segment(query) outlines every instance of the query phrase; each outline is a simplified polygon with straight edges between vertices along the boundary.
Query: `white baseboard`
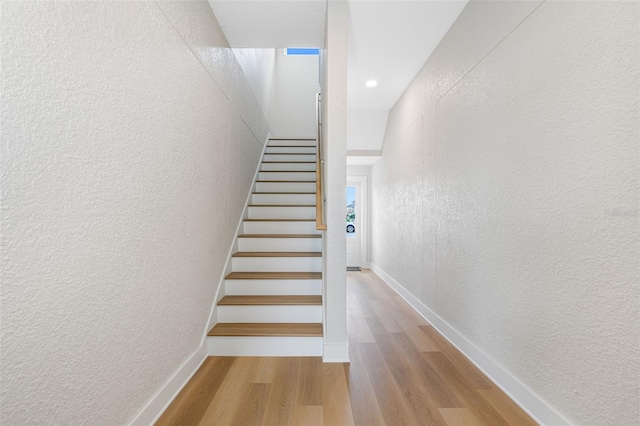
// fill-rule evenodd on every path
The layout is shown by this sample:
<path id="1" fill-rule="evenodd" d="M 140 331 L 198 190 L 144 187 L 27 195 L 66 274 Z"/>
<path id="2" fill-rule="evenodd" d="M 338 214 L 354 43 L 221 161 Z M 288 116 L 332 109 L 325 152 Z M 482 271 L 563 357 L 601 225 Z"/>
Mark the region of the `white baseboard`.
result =
<path id="1" fill-rule="evenodd" d="M 342 344 L 334 344 L 324 343 L 323 352 L 323 363 L 350 363 L 349 354 L 349 347 L 348 343 Z"/>
<path id="2" fill-rule="evenodd" d="M 371 262 L 371 270 L 375 273 L 402 297 L 421 315 L 428 321 L 452 344 L 459 350 L 491 380 L 540 425 L 564 426 L 571 424 L 525 385 L 489 356 L 419 300 L 378 266 Z"/>
<path id="3" fill-rule="evenodd" d="M 154 424 L 203 363 L 207 356 L 206 346 L 202 345 L 197 349 L 195 353 L 182 364 L 175 373 L 146 404 L 130 424 L 135 426 L 150 425 Z"/>

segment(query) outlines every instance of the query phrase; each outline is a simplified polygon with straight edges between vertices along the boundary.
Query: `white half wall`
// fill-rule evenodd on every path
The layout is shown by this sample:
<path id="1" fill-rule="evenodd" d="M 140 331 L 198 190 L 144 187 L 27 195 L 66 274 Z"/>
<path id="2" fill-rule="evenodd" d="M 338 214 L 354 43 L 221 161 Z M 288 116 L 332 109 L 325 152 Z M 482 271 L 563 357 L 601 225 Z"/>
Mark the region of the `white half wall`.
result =
<path id="1" fill-rule="evenodd" d="M 345 225 L 346 184 L 347 92 L 347 36 L 348 8 L 346 0 L 328 1 L 327 12 L 326 49 L 323 53 L 322 118 L 323 144 L 325 164 L 326 218 L 327 229 L 324 233 L 323 284 L 324 322 L 325 362 L 349 362 L 346 323 L 346 248 Z"/>
<path id="2" fill-rule="evenodd" d="M 109 2 L 17 2 L 2 2 L 0 40 L 2 65 L 1 250 L 2 262 L 0 300 L 2 306 L 0 416 L 3 424 L 127 424 L 152 401 L 158 409 L 201 361 L 208 317 L 268 130 L 267 121 L 207 2 Z"/>
<path id="3" fill-rule="evenodd" d="M 640 5 L 636 2 L 495 2 L 471 1 L 390 113 L 381 160 L 372 166 L 372 262 L 409 298 L 419 302 L 444 324 L 455 338 L 491 364 L 545 404 L 543 408 L 520 401 L 541 422 L 553 411 L 570 423 L 584 425 L 632 425 L 640 418 L 639 278 L 639 183 Z M 506 389 L 517 397 L 519 389 Z"/>

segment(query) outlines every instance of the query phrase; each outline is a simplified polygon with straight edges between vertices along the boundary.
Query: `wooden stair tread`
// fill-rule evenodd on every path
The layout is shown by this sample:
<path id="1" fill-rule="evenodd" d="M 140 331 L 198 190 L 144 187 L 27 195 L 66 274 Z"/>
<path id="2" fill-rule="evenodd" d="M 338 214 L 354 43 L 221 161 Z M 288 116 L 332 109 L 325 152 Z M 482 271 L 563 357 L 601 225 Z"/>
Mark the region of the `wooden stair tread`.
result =
<path id="1" fill-rule="evenodd" d="M 248 207 L 316 207 L 316 205 L 314 204 L 249 204 Z"/>
<path id="2" fill-rule="evenodd" d="M 323 328 L 321 323 L 219 323 L 210 330 L 208 336 L 251 336 L 312 337 L 323 337 Z"/>
<path id="3" fill-rule="evenodd" d="M 298 195 L 300 194 L 311 195 L 311 194 L 315 195 L 315 192 L 252 192 L 252 194 L 268 195 L 272 195 L 276 194 L 281 195 L 279 194 L 285 195 L 294 194 Z"/>
<path id="4" fill-rule="evenodd" d="M 279 295 L 275 296 L 253 295 L 245 295 L 241 296 L 224 296 L 218 303 L 218 305 L 227 306 L 267 305 L 322 305 L 322 296 L 316 295 Z"/>
<path id="5" fill-rule="evenodd" d="M 232 272 L 225 277 L 225 279 L 254 279 L 261 280 L 259 279 L 271 280 L 276 279 L 280 280 L 293 279 L 322 279 L 322 272 Z"/>
<path id="6" fill-rule="evenodd" d="M 314 148 L 317 146 L 315 145 L 272 145 L 268 144 L 267 147 L 289 148 Z"/>
<path id="7" fill-rule="evenodd" d="M 269 141 L 316 141 L 316 139 L 314 138 L 298 138 L 286 137 L 284 138 L 269 138 Z"/>
<path id="8" fill-rule="evenodd" d="M 253 218 L 246 218 L 248 219 L 244 219 L 244 221 L 253 222 L 316 222 L 316 220 L 314 219 L 299 219 L 295 218 L 285 219 L 260 218 L 255 219 Z"/>
<path id="9" fill-rule="evenodd" d="M 316 183 L 316 181 L 314 180 L 256 180 L 257 183 L 307 183 Z"/>
<path id="10" fill-rule="evenodd" d="M 237 252 L 232 255 L 232 257 L 322 257 L 322 252 Z"/>
<path id="11" fill-rule="evenodd" d="M 238 238 L 322 238 L 322 234 L 243 234 L 238 236 Z"/>
<path id="12" fill-rule="evenodd" d="M 315 161 L 277 161 L 273 160 L 269 161 L 267 160 L 263 160 L 262 163 L 266 163 L 273 164 L 277 163 L 284 164 L 314 164 L 317 162 Z"/>

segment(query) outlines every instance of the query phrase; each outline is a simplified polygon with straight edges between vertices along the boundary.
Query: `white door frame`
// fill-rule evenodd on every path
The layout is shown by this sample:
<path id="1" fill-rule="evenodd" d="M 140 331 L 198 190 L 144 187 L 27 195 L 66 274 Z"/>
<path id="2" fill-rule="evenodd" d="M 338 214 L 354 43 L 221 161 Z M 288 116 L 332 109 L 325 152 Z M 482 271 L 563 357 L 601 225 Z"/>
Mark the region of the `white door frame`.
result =
<path id="1" fill-rule="evenodd" d="M 360 198 L 356 203 L 356 223 L 358 227 L 356 233 L 356 238 L 359 238 L 360 246 L 360 253 L 359 265 L 347 265 L 350 266 L 358 266 L 368 268 L 369 266 L 367 261 L 368 257 L 369 223 L 368 198 L 368 181 L 367 176 L 347 176 L 347 186 L 353 186 L 357 188 L 357 199 Z"/>

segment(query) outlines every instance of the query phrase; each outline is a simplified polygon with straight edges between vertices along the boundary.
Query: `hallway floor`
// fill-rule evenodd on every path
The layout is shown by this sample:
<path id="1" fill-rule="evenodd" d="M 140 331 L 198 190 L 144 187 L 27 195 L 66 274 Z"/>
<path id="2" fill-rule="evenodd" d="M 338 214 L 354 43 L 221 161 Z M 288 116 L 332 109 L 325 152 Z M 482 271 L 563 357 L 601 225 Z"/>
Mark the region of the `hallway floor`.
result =
<path id="1" fill-rule="evenodd" d="M 158 425 L 350 425 L 536 425 L 529 417 L 391 289 L 371 271 L 347 272 L 348 310 L 348 323 L 351 364 L 323 364 L 320 358 L 275 358 L 209 357 L 158 421 Z"/>

